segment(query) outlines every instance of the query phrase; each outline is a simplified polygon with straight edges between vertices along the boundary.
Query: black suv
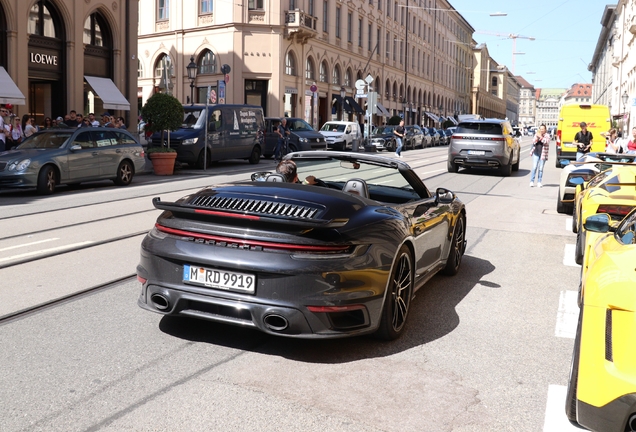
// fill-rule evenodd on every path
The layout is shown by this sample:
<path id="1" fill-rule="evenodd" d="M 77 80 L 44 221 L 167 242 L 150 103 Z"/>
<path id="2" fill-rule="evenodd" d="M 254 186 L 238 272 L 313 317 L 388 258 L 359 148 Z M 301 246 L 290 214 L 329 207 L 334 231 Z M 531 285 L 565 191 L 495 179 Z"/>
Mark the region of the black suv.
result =
<path id="1" fill-rule="evenodd" d="M 327 150 L 327 144 L 323 135 L 311 127 L 307 122 L 300 118 L 286 118 L 287 126 L 290 131 L 288 146 L 288 152 L 311 150 Z M 271 157 L 274 153 L 279 136 L 275 131 L 281 121 L 280 117 L 265 117 L 265 148 L 263 154 L 266 157 Z"/>

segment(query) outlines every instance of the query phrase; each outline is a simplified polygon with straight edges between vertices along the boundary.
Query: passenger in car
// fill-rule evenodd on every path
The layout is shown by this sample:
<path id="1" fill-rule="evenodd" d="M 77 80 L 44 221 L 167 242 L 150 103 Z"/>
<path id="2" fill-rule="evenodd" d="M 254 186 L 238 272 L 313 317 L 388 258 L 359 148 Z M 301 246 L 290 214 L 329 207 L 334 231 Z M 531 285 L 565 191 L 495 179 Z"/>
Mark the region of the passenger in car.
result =
<path id="1" fill-rule="evenodd" d="M 290 160 L 283 160 L 278 164 L 276 168 L 276 172 L 283 175 L 288 183 L 299 183 L 297 172 L 297 167 L 294 161 Z"/>

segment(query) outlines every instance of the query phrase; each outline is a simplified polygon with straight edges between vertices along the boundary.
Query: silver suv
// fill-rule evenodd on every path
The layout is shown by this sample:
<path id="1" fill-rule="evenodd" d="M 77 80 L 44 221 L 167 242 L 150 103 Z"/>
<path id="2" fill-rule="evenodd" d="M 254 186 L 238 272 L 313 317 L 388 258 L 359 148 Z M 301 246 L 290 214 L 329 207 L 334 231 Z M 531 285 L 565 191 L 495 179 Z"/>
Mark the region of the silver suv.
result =
<path id="1" fill-rule="evenodd" d="M 520 156 L 520 144 L 512 127 L 507 120 L 495 119 L 480 119 L 460 122 L 451 137 L 448 149 L 448 172 L 457 173 L 460 167 L 468 168 L 472 167 L 497 169 L 505 176 L 509 176 L 511 172 L 519 170 Z"/>

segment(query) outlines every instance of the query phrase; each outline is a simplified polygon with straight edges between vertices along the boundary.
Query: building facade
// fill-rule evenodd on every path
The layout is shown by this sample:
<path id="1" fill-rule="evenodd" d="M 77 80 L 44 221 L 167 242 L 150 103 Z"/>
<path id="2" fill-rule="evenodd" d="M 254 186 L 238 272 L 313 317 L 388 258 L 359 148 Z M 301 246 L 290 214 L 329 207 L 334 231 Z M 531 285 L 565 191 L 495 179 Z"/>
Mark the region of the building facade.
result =
<path id="1" fill-rule="evenodd" d="M 592 104 L 592 92 L 593 84 L 586 84 L 576 83 L 565 93 L 561 96 L 560 106 L 571 104 Z"/>
<path id="2" fill-rule="evenodd" d="M 362 90 L 376 92 L 378 96 L 378 114 L 371 120 L 378 125 L 394 114 L 404 116 L 407 123 L 432 124 L 438 117 L 470 112 L 470 77 L 473 64 L 471 41 L 474 30 L 446 0 L 353 0 L 345 2 L 334 0 L 248 0 L 226 4 L 209 0 L 185 0 L 178 2 L 163 0 L 140 0 L 139 45 L 138 89 L 141 105 L 156 91 L 169 91 L 183 102 L 205 103 L 210 88 L 210 102 L 249 103 L 262 106 L 266 115 L 302 117 L 316 128 L 335 117 L 363 121 L 366 99 L 356 97 L 355 81 L 367 78 L 371 86 Z M 197 67 L 197 77 L 191 82 L 186 69 L 191 60 Z"/>
<path id="3" fill-rule="evenodd" d="M 536 125 L 535 116 L 536 118 L 536 109 L 535 88 L 527 80 L 520 76 L 516 76 L 516 79 L 520 86 L 519 113 L 519 126 L 526 128 L 532 127 Z"/>
<path id="4" fill-rule="evenodd" d="M 567 89 L 559 88 L 548 88 L 544 89 L 536 89 L 536 125 L 537 127 L 543 124 L 549 129 L 558 127 L 558 116 L 560 109 L 560 102 L 562 97 L 567 91 Z"/>
<path id="5" fill-rule="evenodd" d="M 471 114 L 477 114 L 487 118 L 497 118 L 504 119 L 506 115 L 507 71 L 505 66 L 501 66 L 490 57 L 486 44 L 481 44 L 473 49 L 474 64 L 473 69 L 471 95 Z"/>
<path id="6" fill-rule="evenodd" d="M 131 0 L 0 0 L 0 103 L 9 104 L 16 115 L 31 114 L 39 125 L 45 117 L 63 116 L 71 110 L 85 113 L 94 112 L 99 115 L 104 111 L 124 117 L 128 125 L 137 123 L 137 103 L 130 105 L 128 101 L 136 102 L 136 69 L 137 40 L 135 25 L 137 21 L 137 1 Z"/>
<path id="7" fill-rule="evenodd" d="M 614 75 L 613 56 L 613 46 L 615 42 L 616 20 L 616 5 L 606 5 L 601 20 L 602 27 L 592 59 L 587 69 L 592 72 L 592 103 L 611 106 L 612 94 L 612 86 Z"/>
<path id="8" fill-rule="evenodd" d="M 512 125 L 519 125 L 519 116 L 520 94 L 521 84 L 511 72 L 507 71 L 505 78 L 506 82 L 506 117 Z"/>

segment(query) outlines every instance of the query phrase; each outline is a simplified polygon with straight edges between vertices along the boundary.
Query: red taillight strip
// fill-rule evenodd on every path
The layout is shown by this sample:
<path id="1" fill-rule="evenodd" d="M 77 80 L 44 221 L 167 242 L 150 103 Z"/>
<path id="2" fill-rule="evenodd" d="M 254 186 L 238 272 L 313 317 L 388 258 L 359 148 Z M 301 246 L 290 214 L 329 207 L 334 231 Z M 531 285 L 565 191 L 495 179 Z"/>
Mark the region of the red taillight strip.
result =
<path id="1" fill-rule="evenodd" d="M 299 251 L 324 252 L 341 252 L 346 251 L 351 247 L 346 245 L 340 246 L 299 245 L 293 244 L 279 243 L 240 239 L 213 235 L 205 234 L 166 227 L 156 223 L 155 227 L 160 231 L 170 234 L 187 237 L 193 237 L 208 240 L 240 244 L 248 246 L 258 246 L 266 248 Z"/>
<path id="2" fill-rule="evenodd" d="M 225 212 L 206 210 L 196 209 L 194 212 L 198 214 L 203 214 L 215 216 L 232 217 L 251 220 L 260 220 L 259 216 L 241 214 Z"/>
<path id="3" fill-rule="evenodd" d="M 142 277 L 138 275 L 137 274 L 137 279 L 141 284 L 145 284 L 147 281 L 147 279 Z"/>
<path id="4" fill-rule="evenodd" d="M 342 312 L 346 312 L 349 311 L 365 309 L 365 305 L 348 305 L 344 306 L 307 306 L 307 309 L 312 312 L 317 313 Z"/>

